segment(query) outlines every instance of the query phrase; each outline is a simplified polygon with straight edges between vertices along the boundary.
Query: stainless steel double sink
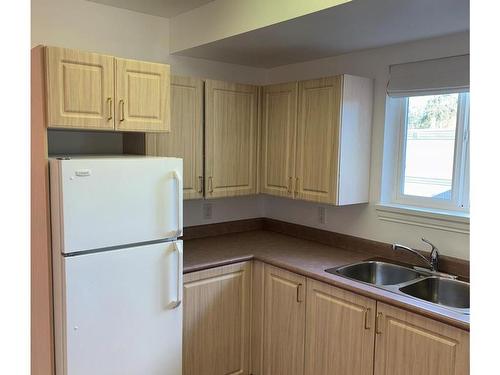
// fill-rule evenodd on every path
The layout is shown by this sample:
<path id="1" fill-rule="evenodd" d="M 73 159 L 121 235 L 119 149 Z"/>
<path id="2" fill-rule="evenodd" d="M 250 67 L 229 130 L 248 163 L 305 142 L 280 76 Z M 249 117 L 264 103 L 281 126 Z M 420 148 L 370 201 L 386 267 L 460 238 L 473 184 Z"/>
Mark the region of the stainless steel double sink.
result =
<path id="1" fill-rule="evenodd" d="M 365 261 L 348 265 L 327 269 L 326 272 L 341 276 L 364 283 L 369 284 L 388 291 L 426 301 L 463 314 L 469 314 L 470 303 L 469 290 L 469 283 L 457 280 L 453 277 L 422 269 L 415 269 L 386 262 L 380 261 Z"/>

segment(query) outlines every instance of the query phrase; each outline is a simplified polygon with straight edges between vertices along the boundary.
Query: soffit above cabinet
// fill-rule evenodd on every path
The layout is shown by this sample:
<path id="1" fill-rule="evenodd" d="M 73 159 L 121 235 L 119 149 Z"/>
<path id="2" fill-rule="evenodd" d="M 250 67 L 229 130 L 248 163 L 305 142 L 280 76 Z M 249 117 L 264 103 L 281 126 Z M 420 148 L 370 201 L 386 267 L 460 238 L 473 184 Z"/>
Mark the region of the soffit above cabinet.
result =
<path id="1" fill-rule="evenodd" d="M 134 11 L 163 17 L 169 18 L 207 4 L 214 0 L 86 0 L 93 2 Z"/>
<path id="2" fill-rule="evenodd" d="M 252 31 L 229 37 L 181 50 L 176 50 L 173 54 L 263 68 L 268 68 L 343 54 L 359 50 L 374 48 L 469 31 L 469 0 L 354 0 L 330 8 Z M 200 35 L 200 42 L 204 38 Z"/>

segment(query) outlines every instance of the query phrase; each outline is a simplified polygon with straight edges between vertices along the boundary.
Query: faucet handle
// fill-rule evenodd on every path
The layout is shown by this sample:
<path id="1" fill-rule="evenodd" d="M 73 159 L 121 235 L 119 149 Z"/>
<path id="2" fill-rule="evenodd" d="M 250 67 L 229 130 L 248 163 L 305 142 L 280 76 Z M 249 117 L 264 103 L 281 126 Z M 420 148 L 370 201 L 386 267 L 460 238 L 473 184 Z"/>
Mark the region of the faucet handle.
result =
<path id="1" fill-rule="evenodd" d="M 423 237 L 420 239 L 425 243 L 431 246 L 431 248 L 432 246 L 431 253 L 435 250 L 437 251 L 438 250 L 436 246 L 428 240 Z"/>
<path id="2" fill-rule="evenodd" d="M 430 260 L 433 270 L 436 271 L 438 270 L 439 262 L 439 252 L 436 246 L 432 243 L 426 239 L 422 237 L 422 241 L 432 247 L 430 254 Z"/>

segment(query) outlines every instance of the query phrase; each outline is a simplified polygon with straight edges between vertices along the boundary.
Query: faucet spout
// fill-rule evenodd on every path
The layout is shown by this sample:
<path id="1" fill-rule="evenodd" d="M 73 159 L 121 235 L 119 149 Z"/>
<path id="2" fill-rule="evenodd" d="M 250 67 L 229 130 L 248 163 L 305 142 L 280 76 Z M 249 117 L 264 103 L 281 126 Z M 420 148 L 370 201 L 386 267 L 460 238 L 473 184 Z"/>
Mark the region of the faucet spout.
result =
<path id="1" fill-rule="evenodd" d="M 399 244 L 394 244 L 393 243 L 392 248 L 394 251 L 401 250 L 407 251 L 414 254 L 423 260 L 429 267 L 432 271 L 437 271 L 438 265 L 438 253 L 437 248 L 436 248 L 432 245 L 433 246 L 433 250 L 431 253 L 431 260 L 429 260 L 424 256 L 415 250 L 409 247 Z M 429 243 L 426 239 L 424 242 Z"/>

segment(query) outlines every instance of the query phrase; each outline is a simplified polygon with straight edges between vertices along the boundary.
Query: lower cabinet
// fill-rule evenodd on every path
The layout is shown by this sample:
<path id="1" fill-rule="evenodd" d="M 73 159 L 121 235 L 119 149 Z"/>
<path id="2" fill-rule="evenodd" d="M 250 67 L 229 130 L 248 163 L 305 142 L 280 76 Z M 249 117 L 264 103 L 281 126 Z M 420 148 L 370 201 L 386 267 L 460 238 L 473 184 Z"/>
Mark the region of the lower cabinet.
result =
<path id="1" fill-rule="evenodd" d="M 402 374 L 413 375 L 464 375 L 469 374 L 469 333 L 434 320 L 394 307 L 381 303 L 377 303 L 377 325 L 375 365 L 375 375 L 398 375 Z"/>
<path id="2" fill-rule="evenodd" d="M 264 300 L 263 371 L 263 375 L 296 375 L 303 374 L 304 355 L 305 315 L 306 311 L 305 298 L 305 292 L 306 278 L 298 275 L 266 264 L 264 279 Z"/>
<path id="3" fill-rule="evenodd" d="M 340 374 L 363 375 L 373 374 L 373 365 L 376 301 L 323 283 L 307 279 L 307 301 L 305 355 L 305 375 L 321 375 Z"/>
<path id="4" fill-rule="evenodd" d="M 235 264 L 188 274 L 184 277 L 183 375 L 225 375 L 229 374 L 276 375 L 463 375 L 469 374 L 469 332 L 359 295 L 258 261 Z"/>
<path id="5" fill-rule="evenodd" d="M 183 375 L 208 375 L 249 374 L 250 314 L 250 284 L 251 262 L 245 262 L 187 274 L 184 275 L 183 314 Z"/>

